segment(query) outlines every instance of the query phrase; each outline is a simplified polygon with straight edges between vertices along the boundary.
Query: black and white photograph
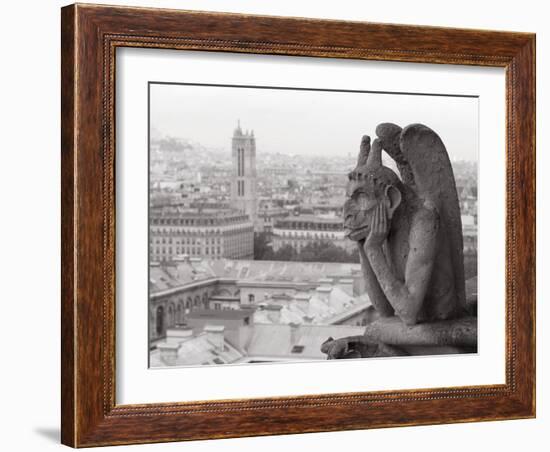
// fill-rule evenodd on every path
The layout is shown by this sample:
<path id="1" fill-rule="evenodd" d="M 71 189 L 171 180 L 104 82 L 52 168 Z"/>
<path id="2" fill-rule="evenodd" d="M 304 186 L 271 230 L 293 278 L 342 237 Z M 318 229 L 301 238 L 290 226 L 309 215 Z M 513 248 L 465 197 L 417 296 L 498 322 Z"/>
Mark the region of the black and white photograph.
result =
<path id="1" fill-rule="evenodd" d="M 472 353 L 477 352 L 478 97 L 461 95 L 330 90 L 284 87 L 220 85 L 149 82 L 149 364 L 151 368 L 306 361 L 315 360 Z"/>

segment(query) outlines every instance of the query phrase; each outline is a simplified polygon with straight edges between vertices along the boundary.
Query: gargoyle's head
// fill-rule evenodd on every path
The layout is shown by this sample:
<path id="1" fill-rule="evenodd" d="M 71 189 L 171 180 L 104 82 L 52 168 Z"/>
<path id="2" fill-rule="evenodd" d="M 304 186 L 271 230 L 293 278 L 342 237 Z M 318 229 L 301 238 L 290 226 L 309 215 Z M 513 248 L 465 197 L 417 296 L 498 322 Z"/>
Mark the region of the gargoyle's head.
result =
<path id="1" fill-rule="evenodd" d="M 382 147 L 378 139 L 374 139 L 371 150 L 370 137 L 364 136 L 362 140 L 357 166 L 348 176 L 348 183 L 346 191 L 346 201 L 344 205 L 344 225 L 347 237 L 354 241 L 358 241 L 367 237 L 370 231 L 372 216 L 377 206 L 382 202 L 386 207 L 386 211 L 390 219 L 401 201 L 402 184 L 398 176 L 389 168 L 382 165 L 381 158 Z"/>

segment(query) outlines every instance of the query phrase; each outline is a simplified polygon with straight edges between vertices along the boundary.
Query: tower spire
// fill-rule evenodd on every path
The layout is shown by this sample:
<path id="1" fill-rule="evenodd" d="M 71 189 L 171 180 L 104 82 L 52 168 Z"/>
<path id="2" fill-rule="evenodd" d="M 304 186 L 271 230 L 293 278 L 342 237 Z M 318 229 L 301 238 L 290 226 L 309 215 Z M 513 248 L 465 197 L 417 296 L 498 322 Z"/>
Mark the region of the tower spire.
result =
<path id="1" fill-rule="evenodd" d="M 234 136 L 241 136 L 242 134 L 242 132 L 240 120 L 239 118 L 237 121 L 237 126 L 234 131 Z"/>

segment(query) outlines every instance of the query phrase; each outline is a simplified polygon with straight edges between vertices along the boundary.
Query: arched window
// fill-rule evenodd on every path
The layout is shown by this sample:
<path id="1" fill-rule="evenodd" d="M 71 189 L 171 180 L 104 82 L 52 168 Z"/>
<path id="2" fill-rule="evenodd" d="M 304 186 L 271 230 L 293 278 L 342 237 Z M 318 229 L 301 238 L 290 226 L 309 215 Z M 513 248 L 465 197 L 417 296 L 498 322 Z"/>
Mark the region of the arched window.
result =
<path id="1" fill-rule="evenodd" d="M 180 302 L 177 306 L 176 311 L 176 323 L 182 323 L 182 306 Z"/>
<path id="2" fill-rule="evenodd" d="M 249 293 L 248 298 L 249 303 L 254 303 L 255 299 L 255 298 L 254 294 L 250 294 Z"/>
<path id="3" fill-rule="evenodd" d="M 192 304 L 192 302 L 191 297 L 188 297 L 185 304 L 186 309 L 190 309 Z"/>
<path id="4" fill-rule="evenodd" d="M 194 300 L 194 306 L 197 307 L 200 305 L 200 297 L 201 296 L 197 295 Z"/>
<path id="5" fill-rule="evenodd" d="M 208 309 L 208 305 L 209 305 L 208 301 L 208 297 L 207 293 L 204 293 L 202 299 L 204 309 Z"/>
<path id="6" fill-rule="evenodd" d="M 158 306 L 156 312 L 156 330 L 157 336 L 162 336 L 164 333 L 164 310 L 163 306 Z"/>
<path id="7" fill-rule="evenodd" d="M 167 326 L 170 327 L 174 325 L 174 308 L 172 304 L 170 304 L 168 308 L 168 317 Z"/>

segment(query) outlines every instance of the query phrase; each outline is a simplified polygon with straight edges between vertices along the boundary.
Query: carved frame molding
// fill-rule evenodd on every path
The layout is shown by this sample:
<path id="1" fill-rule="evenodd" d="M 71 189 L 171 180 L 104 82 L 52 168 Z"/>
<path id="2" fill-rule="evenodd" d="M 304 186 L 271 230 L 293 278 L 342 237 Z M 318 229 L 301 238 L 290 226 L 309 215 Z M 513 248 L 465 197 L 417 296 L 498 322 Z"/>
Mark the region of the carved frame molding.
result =
<path id="1" fill-rule="evenodd" d="M 476 421 L 535 417 L 535 34 L 275 17 L 77 4 L 62 8 L 62 332 L 62 443 L 75 447 L 188 440 Z M 115 402 L 115 132 L 115 52 L 117 47 L 139 47 L 412 62 L 505 67 L 506 73 L 507 144 L 506 156 L 506 384 L 500 385 L 316 395 L 306 396 L 119 406 Z"/>

